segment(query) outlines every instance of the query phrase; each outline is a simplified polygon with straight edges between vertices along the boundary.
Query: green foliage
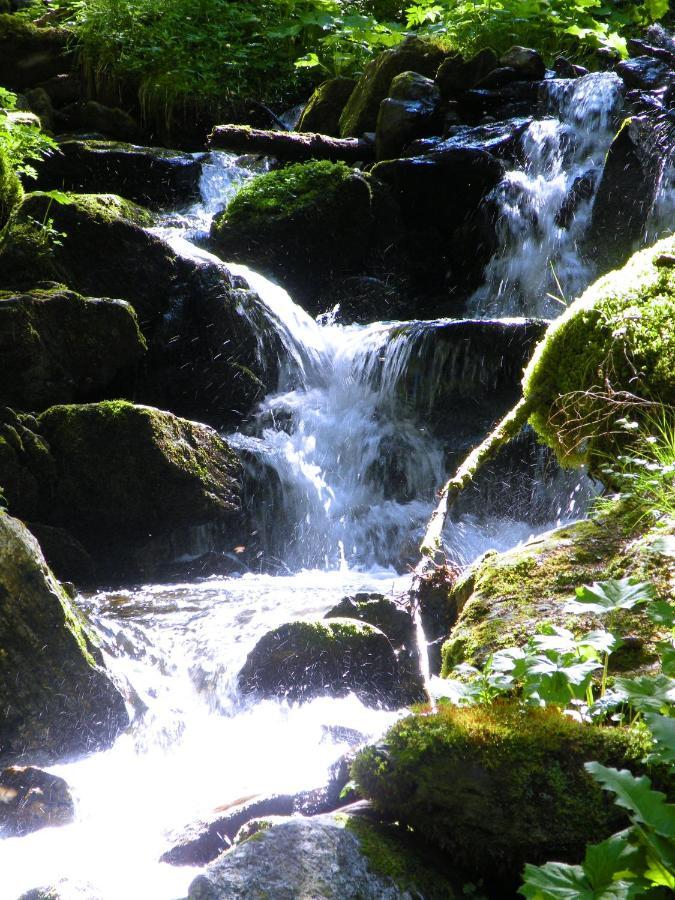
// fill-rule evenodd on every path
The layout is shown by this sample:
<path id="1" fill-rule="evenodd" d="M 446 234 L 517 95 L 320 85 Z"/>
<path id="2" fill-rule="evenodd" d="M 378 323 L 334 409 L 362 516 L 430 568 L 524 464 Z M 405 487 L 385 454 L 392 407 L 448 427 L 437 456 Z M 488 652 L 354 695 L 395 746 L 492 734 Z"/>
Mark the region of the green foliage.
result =
<path id="1" fill-rule="evenodd" d="M 16 110 L 17 98 L 12 92 L 0 87 L 0 151 L 6 155 L 13 169 L 17 174 L 32 178 L 36 177 L 36 172 L 32 163 L 39 160 L 57 148 L 55 142 L 49 137 L 36 125 L 23 122 L 11 114 Z"/>

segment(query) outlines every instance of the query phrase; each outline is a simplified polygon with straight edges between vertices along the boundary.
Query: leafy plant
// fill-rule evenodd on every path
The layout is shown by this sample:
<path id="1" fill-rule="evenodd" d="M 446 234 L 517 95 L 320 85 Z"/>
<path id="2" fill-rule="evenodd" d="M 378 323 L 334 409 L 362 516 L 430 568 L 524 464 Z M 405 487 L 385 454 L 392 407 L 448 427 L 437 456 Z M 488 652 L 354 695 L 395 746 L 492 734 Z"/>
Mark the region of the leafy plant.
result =
<path id="1" fill-rule="evenodd" d="M 23 122 L 11 113 L 16 112 L 17 100 L 17 95 L 0 87 L 0 150 L 5 152 L 12 168 L 20 175 L 30 178 L 35 178 L 37 174 L 32 163 L 39 160 L 55 150 L 57 145 L 51 138 L 44 134 L 39 126 Z"/>

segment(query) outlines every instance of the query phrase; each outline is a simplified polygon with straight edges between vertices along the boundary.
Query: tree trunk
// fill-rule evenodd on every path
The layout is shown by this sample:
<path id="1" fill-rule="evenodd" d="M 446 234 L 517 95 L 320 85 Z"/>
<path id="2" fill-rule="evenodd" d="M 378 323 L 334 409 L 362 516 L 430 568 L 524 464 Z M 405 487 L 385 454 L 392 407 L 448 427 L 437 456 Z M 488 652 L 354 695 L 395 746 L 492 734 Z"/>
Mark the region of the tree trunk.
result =
<path id="1" fill-rule="evenodd" d="M 209 148 L 226 150 L 237 153 L 272 156 L 285 161 L 303 161 L 313 159 L 321 160 L 342 161 L 349 163 L 366 162 L 374 159 L 374 146 L 366 141 L 355 138 L 340 139 L 314 133 L 302 133 L 254 129 L 247 126 L 237 125 L 221 125 L 214 128 L 208 139 Z"/>

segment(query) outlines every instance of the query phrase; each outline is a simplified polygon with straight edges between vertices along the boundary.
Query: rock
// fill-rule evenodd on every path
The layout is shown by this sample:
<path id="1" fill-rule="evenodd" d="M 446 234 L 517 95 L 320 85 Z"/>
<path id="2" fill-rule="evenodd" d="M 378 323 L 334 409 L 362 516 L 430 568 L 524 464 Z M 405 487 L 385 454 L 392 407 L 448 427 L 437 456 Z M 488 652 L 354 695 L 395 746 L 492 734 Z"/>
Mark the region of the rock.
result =
<path id="1" fill-rule="evenodd" d="M 436 120 L 440 104 L 440 91 L 432 80 L 413 72 L 403 72 L 392 80 L 388 97 L 384 99 L 380 105 L 376 128 L 376 156 L 378 160 L 394 158 L 399 155 L 402 149 L 413 140 L 433 132 L 438 124 Z"/>
<path id="2" fill-rule="evenodd" d="M 583 203 L 588 201 L 593 198 L 597 180 L 597 176 L 596 172 L 591 170 L 583 175 L 576 177 L 560 209 L 556 215 L 555 221 L 557 226 L 563 228 L 569 228 L 571 225 L 578 210 Z"/>
<path id="3" fill-rule="evenodd" d="M 272 897 L 276 900 L 314 900 L 319 897 L 347 900 L 409 900 L 422 896 L 431 900 L 449 900 L 461 896 L 448 877 L 396 828 L 378 825 L 367 817 L 358 804 L 353 811 L 331 816 L 274 820 L 214 862 L 190 886 L 187 900 L 249 900 L 254 897 Z"/>
<path id="4" fill-rule="evenodd" d="M 655 46 L 639 39 L 633 38 L 627 39 L 627 46 L 630 57 L 637 58 L 644 56 L 648 56 L 667 63 L 672 67 L 675 63 L 675 53 L 663 46 Z"/>
<path id="5" fill-rule="evenodd" d="M 60 109 L 57 119 L 59 130 L 63 132 L 95 132 L 115 141 L 125 141 L 134 142 L 140 140 L 142 136 L 141 130 L 135 119 L 127 112 L 117 107 L 110 107 L 94 100 L 88 100 L 73 103 Z"/>
<path id="6" fill-rule="evenodd" d="M 616 66 L 615 70 L 629 89 L 637 89 L 651 91 L 671 82 L 675 77 L 675 73 L 669 63 L 654 58 L 650 56 L 642 56 L 630 59 L 623 60 Z"/>
<path id="7" fill-rule="evenodd" d="M 24 410 L 41 411 L 52 405 L 86 400 L 94 397 L 111 384 L 116 375 L 138 362 L 145 350 L 145 341 L 140 333 L 134 310 L 124 301 L 84 298 L 60 285 L 22 294 L 0 293 L 0 404 Z"/>
<path id="8" fill-rule="evenodd" d="M 129 723 L 122 697 L 105 672 L 101 655 L 82 617 L 47 567 L 36 540 L 19 520 L 0 513 L 0 643 L 3 651 L 0 657 L 0 704 L 4 712 L 0 724 L 0 759 L 16 759 L 25 754 L 52 760 L 66 755 L 84 753 L 110 745 L 120 730 Z"/>
<path id="9" fill-rule="evenodd" d="M 589 70 L 585 67 L 574 64 L 564 56 L 559 56 L 554 63 L 554 71 L 557 77 L 562 78 L 569 79 L 581 77 L 588 74 Z"/>
<path id="10" fill-rule="evenodd" d="M 67 824 L 74 820 L 75 810 L 73 799 L 66 781 L 32 766 L 12 766 L 0 771 L 0 833 L 3 837 L 24 835 L 42 828 Z"/>
<path id="11" fill-rule="evenodd" d="M 327 80 L 318 86 L 310 98 L 302 113 L 297 130 L 303 132 L 313 132 L 338 137 L 340 133 L 340 116 L 356 85 L 356 80 L 342 76 Z"/>
<path id="12" fill-rule="evenodd" d="M 584 762 L 596 760 L 610 766 L 639 768 L 644 750 L 632 731 L 624 727 L 611 728 L 581 724 L 551 708 L 524 710 L 518 703 L 503 703 L 464 709 L 447 705 L 436 713 L 410 716 L 393 725 L 381 744 L 367 748 L 358 755 L 352 771 L 362 794 L 373 800 L 378 811 L 405 826 L 411 826 L 420 838 L 441 849 L 470 879 L 479 876 L 495 889 L 495 896 L 508 896 L 517 888 L 525 862 L 540 863 L 552 859 L 575 862 L 582 858 L 586 844 L 604 839 L 628 823 L 625 814 L 582 767 Z"/>
<path id="13" fill-rule="evenodd" d="M 0 18 L 0 84 L 11 90 L 20 91 L 59 74 L 70 71 L 73 61 L 67 51 L 69 33 L 66 29 L 52 28 L 39 28 L 23 19 L 12 15 L 2 14 Z"/>
<path id="14" fill-rule="evenodd" d="M 50 97 L 44 89 L 38 87 L 27 91 L 22 95 L 31 112 L 38 117 L 39 126 L 46 131 L 53 131 L 54 127 L 54 111 Z"/>
<path id="15" fill-rule="evenodd" d="M 342 113 L 340 120 L 340 136 L 345 137 L 358 137 L 363 133 L 375 130 L 380 104 L 388 95 L 392 81 L 400 73 L 409 71 L 433 78 L 444 57 L 443 53 L 437 46 L 410 35 L 397 47 L 383 52 L 368 64 L 351 95 Z"/>
<path id="16" fill-rule="evenodd" d="M 17 900 L 103 900 L 102 896 L 90 883 L 72 881 L 67 878 L 52 885 L 31 889 L 20 896 Z"/>
<path id="17" fill-rule="evenodd" d="M 37 87 L 42 89 L 49 97 L 54 108 L 58 109 L 76 102 L 84 96 L 85 92 L 85 86 L 80 76 L 75 73 L 68 72 L 55 75 L 37 85 Z"/>
<path id="18" fill-rule="evenodd" d="M 323 290 L 318 301 L 319 307 L 332 313 L 337 324 L 365 324 L 378 321 L 404 319 L 410 310 L 410 302 L 405 290 L 405 286 L 400 279 L 391 278 L 386 281 L 372 276 L 355 275 L 338 279 Z"/>
<path id="19" fill-rule="evenodd" d="M 453 97 L 457 94 L 471 89 L 491 72 L 498 67 L 499 61 L 494 51 L 486 48 L 467 61 L 460 55 L 449 56 L 440 66 L 436 75 L 436 82 L 444 97 Z"/>
<path id="20" fill-rule="evenodd" d="M 39 519 L 44 499 L 44 490 L 55 477 L 55 466 L 47 445 L 43 438 L 38 435 L 38 423 L 32 416 L 18 415 L 10 409 L 0 409 L 0 491 L 11 509 L 27 521 Z"/>
<path id="21" fill-rule="evenodd" d="M 441 645 L 457 619 L 460 599 L 453 590 L 460 573 L 459 567 L 452 563 L 435 566 L 417 580 L 411 593 L 411 598 L 418 608 L 424 634 L 427 643 L 429 670 L 433 676 L 441 671 Z"/>
<path id="22" fill-rule="evenodd" d="M 140 146 L 110 141 L 68 139 L 60 142 L 58 152 L 50 155 L 37 166 L 39 176 L 34 188 L 41 190 L 61 189 L 66 191 L 108 193 L 116 194 L 136 203 L 152 207 L 177 206 L 195 200 L 199 195 L 200 164 L 192 155 L 162 148 Z"/>
<path id="23" fill-rule="evenodd" d="M 5 153 L 0 150 L 0 236 L 13 215 L 20 205 L 23 198 L 23 191 L 20 180 L 14 171 Z"/>
<path id="24" fill-rule="evenodd" d="M 499 65 L 503 67 L 509 67 L 515 70 L 519 77 L 523 79 L 536 81 L 544 79 L 546 72 L 546 67 L 540 54 L 535 50 L 519 46 L 512 46 L 499 60 Z"/>
<path id="25" fill-rule="evenodd" d="M 429 148 L 429 152 L 441 153 L 446 150 L 456 149 L 479 150 L 485 151 L 498 156 L 502 159 L 514 159 L 521 145 L 520 138 L 534 120 L 530 117 L 515 117 L 504 121 L 472 127 L 468 126 L 453 126 L 446 133 L 443 140 L 439 141 L 434 147 Z"/>
<path id="26" fill-rule="evenodd" d="M 655 536 L 628 524 L 618 509 L 603 518 L 577 522 L 538 536 L 506 553 L 489 552 L 461 577 L 447 592 L 446 608 L 455 610 L 459 617 L 442 649 L 444 677 L 449 675 L 453 667 L 462 662 L 480 666 L 489 654 L 499 649 L 523 645 L 542 623 L 587 631 L 602 626 L 597 617 L 585 616 L 581 627 L 577 616 L 564 612 L 565 603 L 573 598 L 577 587 L 610 578 L 630 576 L 656 581 L 663 597 L 669 596 L 673 566 L 665 563 L 655 570 L 652 546 Z M 617 650 L 611 657 L 612 670 L 627 672 L 653 663 L 656 658 L 655 646 L 658 636 L 656 627 L 643 611 L 633 610 L 620 613 L 614 629 L 640 638 L 632 647 Z"/>
<path id="27" fill-rule="evenodd" d="M 403 646 L 413 650 L 416 645 L 415 623 L 409 610 L 394 601 L 376 593 L 360 593 L 350 597 L 345 597 L 325 614 L 325 619 L 338 618 L 356 619 L 381 630 L 387 637 L 395 648 Z"/>
<path id="28" fill-rule="evenodd" d="M 68 202 L 55 203 L 48 196 L 28 195 L 18 213 L 12 231 L 11 240 L 6 242 L 0 254 L 0 279 L 5 287 L 31 288 L 39 279 L 60 281 L 85 296 L 118 298 L 129 301 L 136 311 L 144 334 L 149 334 L 167 308 L 176 277 L 176 256 L 166 243 L 147 231 L 155 221 L 147 210 L 115 195 L 97 194 L 70 194 Z M 39 224 L 44 222 L 50 222 L 48 233 Z"/>
<path id="29" fill-rule="evenodd" d="M 416 157 L 379 162 L 372 170 L 372 176 L 389 186 L 401 208 L 407 232 L 405 248 L 416 290 L 437 290 L 447 295 L 449 283 L 470 292 L 472 282 L 477 287 L 482 277 L 484 266 L 492 254 L 492 238 L 485 228 L 481 204 L 487 195 L 503 177 L 504 166 L 497 158 L 486 152 L 454 147 L 431 152 Z M 457 191 L 456 184 L 462 184 L 462 191 Z M 464 239 L 458 235 L 463 229 Z"/>
<path id="30" fill-rule="evenodd" d="M 476 84 L 476 88 L 482 90 L 498 90 L 520 79 L 521 75 L 515 68 L 508 66 L 500 66 L 490 72 Z"/>
<path id="31" fill-rule="evenodd" d="M 69 580 L 79 585 L 90 585 L 95 584 L 96 567 L 91 556 L 85 549 L 81 542 L 64 529 L 54 527 L 31 521 L 27 524 L 31 532 L 37 539 L 50 568 L 67 589 L 67 583 L 63 584 Z"/>
<path id="32" fill-rule="evenodd" d="M 282 284 L 296 301 L 313 315 L 325 311 L 317 306 L 317 299 L 323 289 L 339 277 L 363 272 L 368 265 L 375 265 L 392 243 L 398 225 L 396 208 L 387 191 L 369 176 L 340 163 L 321 161 L 294 165 L 260 176 L 250 181 L 223 212 L 214 220 L 211 235 L 220 258 L 247 262 Z"/>
<path id="33" fill-rule="evenodd" d="M 240 465 L 230 446 L 209 427 L 181 419 L 163 411 L 119 401 L 84 405 L 57 406 L 40 415 L 35 425 L 37 435 L 25 427 L 21 434 L 23 450 L 0 442 L 0 479 L 12 512 L 30 521 L 67 530 L 95 561 L 98 582 L 158 578 L 177 560 L 196 559 L 214 550 L 227 551 L 242 543 L 244 528 L 239 496 Z M 22 480 L 36 490 L 25 494 L 15 488 Z"/>
<path id="34" fill-rule="evenodd" d="M 393 708 L 423 699 L 424 693 L 420 680 L 400 666 L 392 645 L 383 633 L 370 625 L 348 619 L 334 620 L 323 622 L 291 622 L 270 631 L 255 644 L 238 676 L 238 687 L 244 695 L 283 697 L 292 702 L 300 702 L 322 695 L 343 696 L 353 691 L 365 705 Z"/>

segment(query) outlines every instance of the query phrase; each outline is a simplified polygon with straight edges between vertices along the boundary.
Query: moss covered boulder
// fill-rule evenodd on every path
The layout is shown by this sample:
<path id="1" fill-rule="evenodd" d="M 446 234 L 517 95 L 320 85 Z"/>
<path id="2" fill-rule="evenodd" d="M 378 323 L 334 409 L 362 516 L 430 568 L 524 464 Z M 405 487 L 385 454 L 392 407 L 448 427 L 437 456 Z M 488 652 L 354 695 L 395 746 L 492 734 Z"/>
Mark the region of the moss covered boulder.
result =
<path id="1" fill-rule="evenodd" d="M 554 449 L 563 464 L 575 465 L 585 463 L 595 467 L 623 441 L 615 420 L 628 414 L 638 416 L 650 410 L 644 401 L 675 407 L 675 239 L 669 238 L 635 254 L 623 268 L 599 279 L 551 326 L 526 369 L 523 381 L 523 394 L 530 421 L 542 440 Z"/>
<path id="2" fill-rule="evenodd" d="M 337 77 L 328 80 L 319 85 L 310 98 L 301 116 L 297 130 L 303 132 L 310 132 L 334 136 L 339 136 L 340 130 L 340 116 L 355 87 L 356 83 L 353 79 L 345 77 Z"/>
<path id="3" fill-rule="evenodd" d="M 619 508 L 602 516 L 571 524 L 539 536 L 505 553 L 490 551 L 448 589 L 446 609 L 452 609 L 458 617 L 442 650 L 443 675 L 449 675 L 454 665 L 464 662 L 481 665 L 490 653 L 503 648 L 523 645 L 545 624 L 561 626 L 581 634 L 602 626 L 627 637 L 624 646 L 611 656 L 611 671 L 634 671 L 653 665 L 656 660 L 655 643 L 664 636 L 642 609 L 619 611 L 600 621 L 597 617 L 564 612 L 565 603 L 575 598 L 575 588 L 597 581 L 630 576 L 653 582 L 660 598 L 675 600 L 675 564 L 660 549 L 659 539 L 666 533 L 675 533 L 675 525 L 650 532 Z"/>
<path id="4" fill-rule="evenodd" d="M 340 120 L 340 133 L 342 137 L 357 137 L 366 132 L 375 131 L 380 104 L 388 95 L 392 80 L 401 73 L 411 71 L 430 78 L 434 77 L 445 55 L 439 47 L 428 41 L 410 36 L 397 47 L 383 52 L 369 63 L 351 95 L 342 113 Z"/>
<path id="5" fill-rule="evenodd" d="M 360 621 L 348 619 L 330 619 L 323 622 L 296 621 L 285 624 L 267 633 L 252 650 L 238 676 L 239 689 L 246 695 L 286 697 L 289 701 L 303 701 L 322 695 L 341 696 L 354 692 L 366 705 L 393 708 L 424 699 L 424 692 L 420 675 L 416 676 L 401 665 L 388 638 L 378 629 Z"/>
<path id="6" fill-rule="evenodd" d="M 582 725 L 554 710 L 524 711 L 516 705 L 499 704 L 468 709 L 446 707 L 433 714 L 409 716 L 392 727 L 380 745 L 367 748 L 358 755 L 352 771 L 361 792 L 373 801 L 380 812 L 414 829 L 419 837 L 444 850 L 454 862 L 475 876 L 497 881 L 508 897 L 525 863 L 551 859 L 575 861 L 582 857 L 586 843 L 603 839 L 626 823 L 626 816 L 588 775 L 582 765 L 591 759 L 622 768 L 637 765 L 648 743 L 626 730 Z"/>
<path id="7" fill-rule="evenodd" d="M 42 513 L 42 508 L 45 501 L 45 489 L 54 480 L 56 472 L 54 459 L 51 455 L 47 442 L 39 435 L 37 421 L 31 415 L 19 414 L 8 408 L 0 408 L 0 494 L 13 513 L 28 521 L 37 521 Z"/>
<path id="8" fill-rule="evenodd" d="M 100 395 L 113 381 L 118 374 L 128 373 L 145 352 L 145 342 L 140 332 L 133 308 L 124 301 L 84 298 L 60 285 L 26 293 L 0 293 L 0 404 L 24 410 L 40 411 L 52 405 L 90 399 Z"/>
<path id="9" fill-rule="evenodd" d="M 211 235 L 219 257 L 250 263 L 282 284 L 298 303 L 314 314 L 323 311 L 319 295 L 337 277 L 364 271 L 367 265 L 383 255 L 397 227 L 396 207 L 384 188 L 368 176 L 341 163 L 320 161 L 293 165 L 258 177 L 247 183 L 230 204 L 214 221 Z"/>
<path id="10" fill-rule="evenodd" d="M 33 86 L 58 74 L 68 72 L 72 67 L 72 57 L 67 51 L 69 32 L 62 28 L 38 27 L 22 18 L 8 14 L 1 14 L 0 19 L 0 84 L 13 90 L 19 90 Z"/>
<path id="11" fill-rule="evenodd" d="M 0 512 L 0 702 L 3 712 L 0 722 L 0 759 L 15 760 L 23 755 L 52 759 L 68 754 L 88 752 L 110 744 L 128 721 L 124 701 L 104 670 L 101 655 L 84 621 L 48 568 L 36 540 L 22 523 Z"/>

